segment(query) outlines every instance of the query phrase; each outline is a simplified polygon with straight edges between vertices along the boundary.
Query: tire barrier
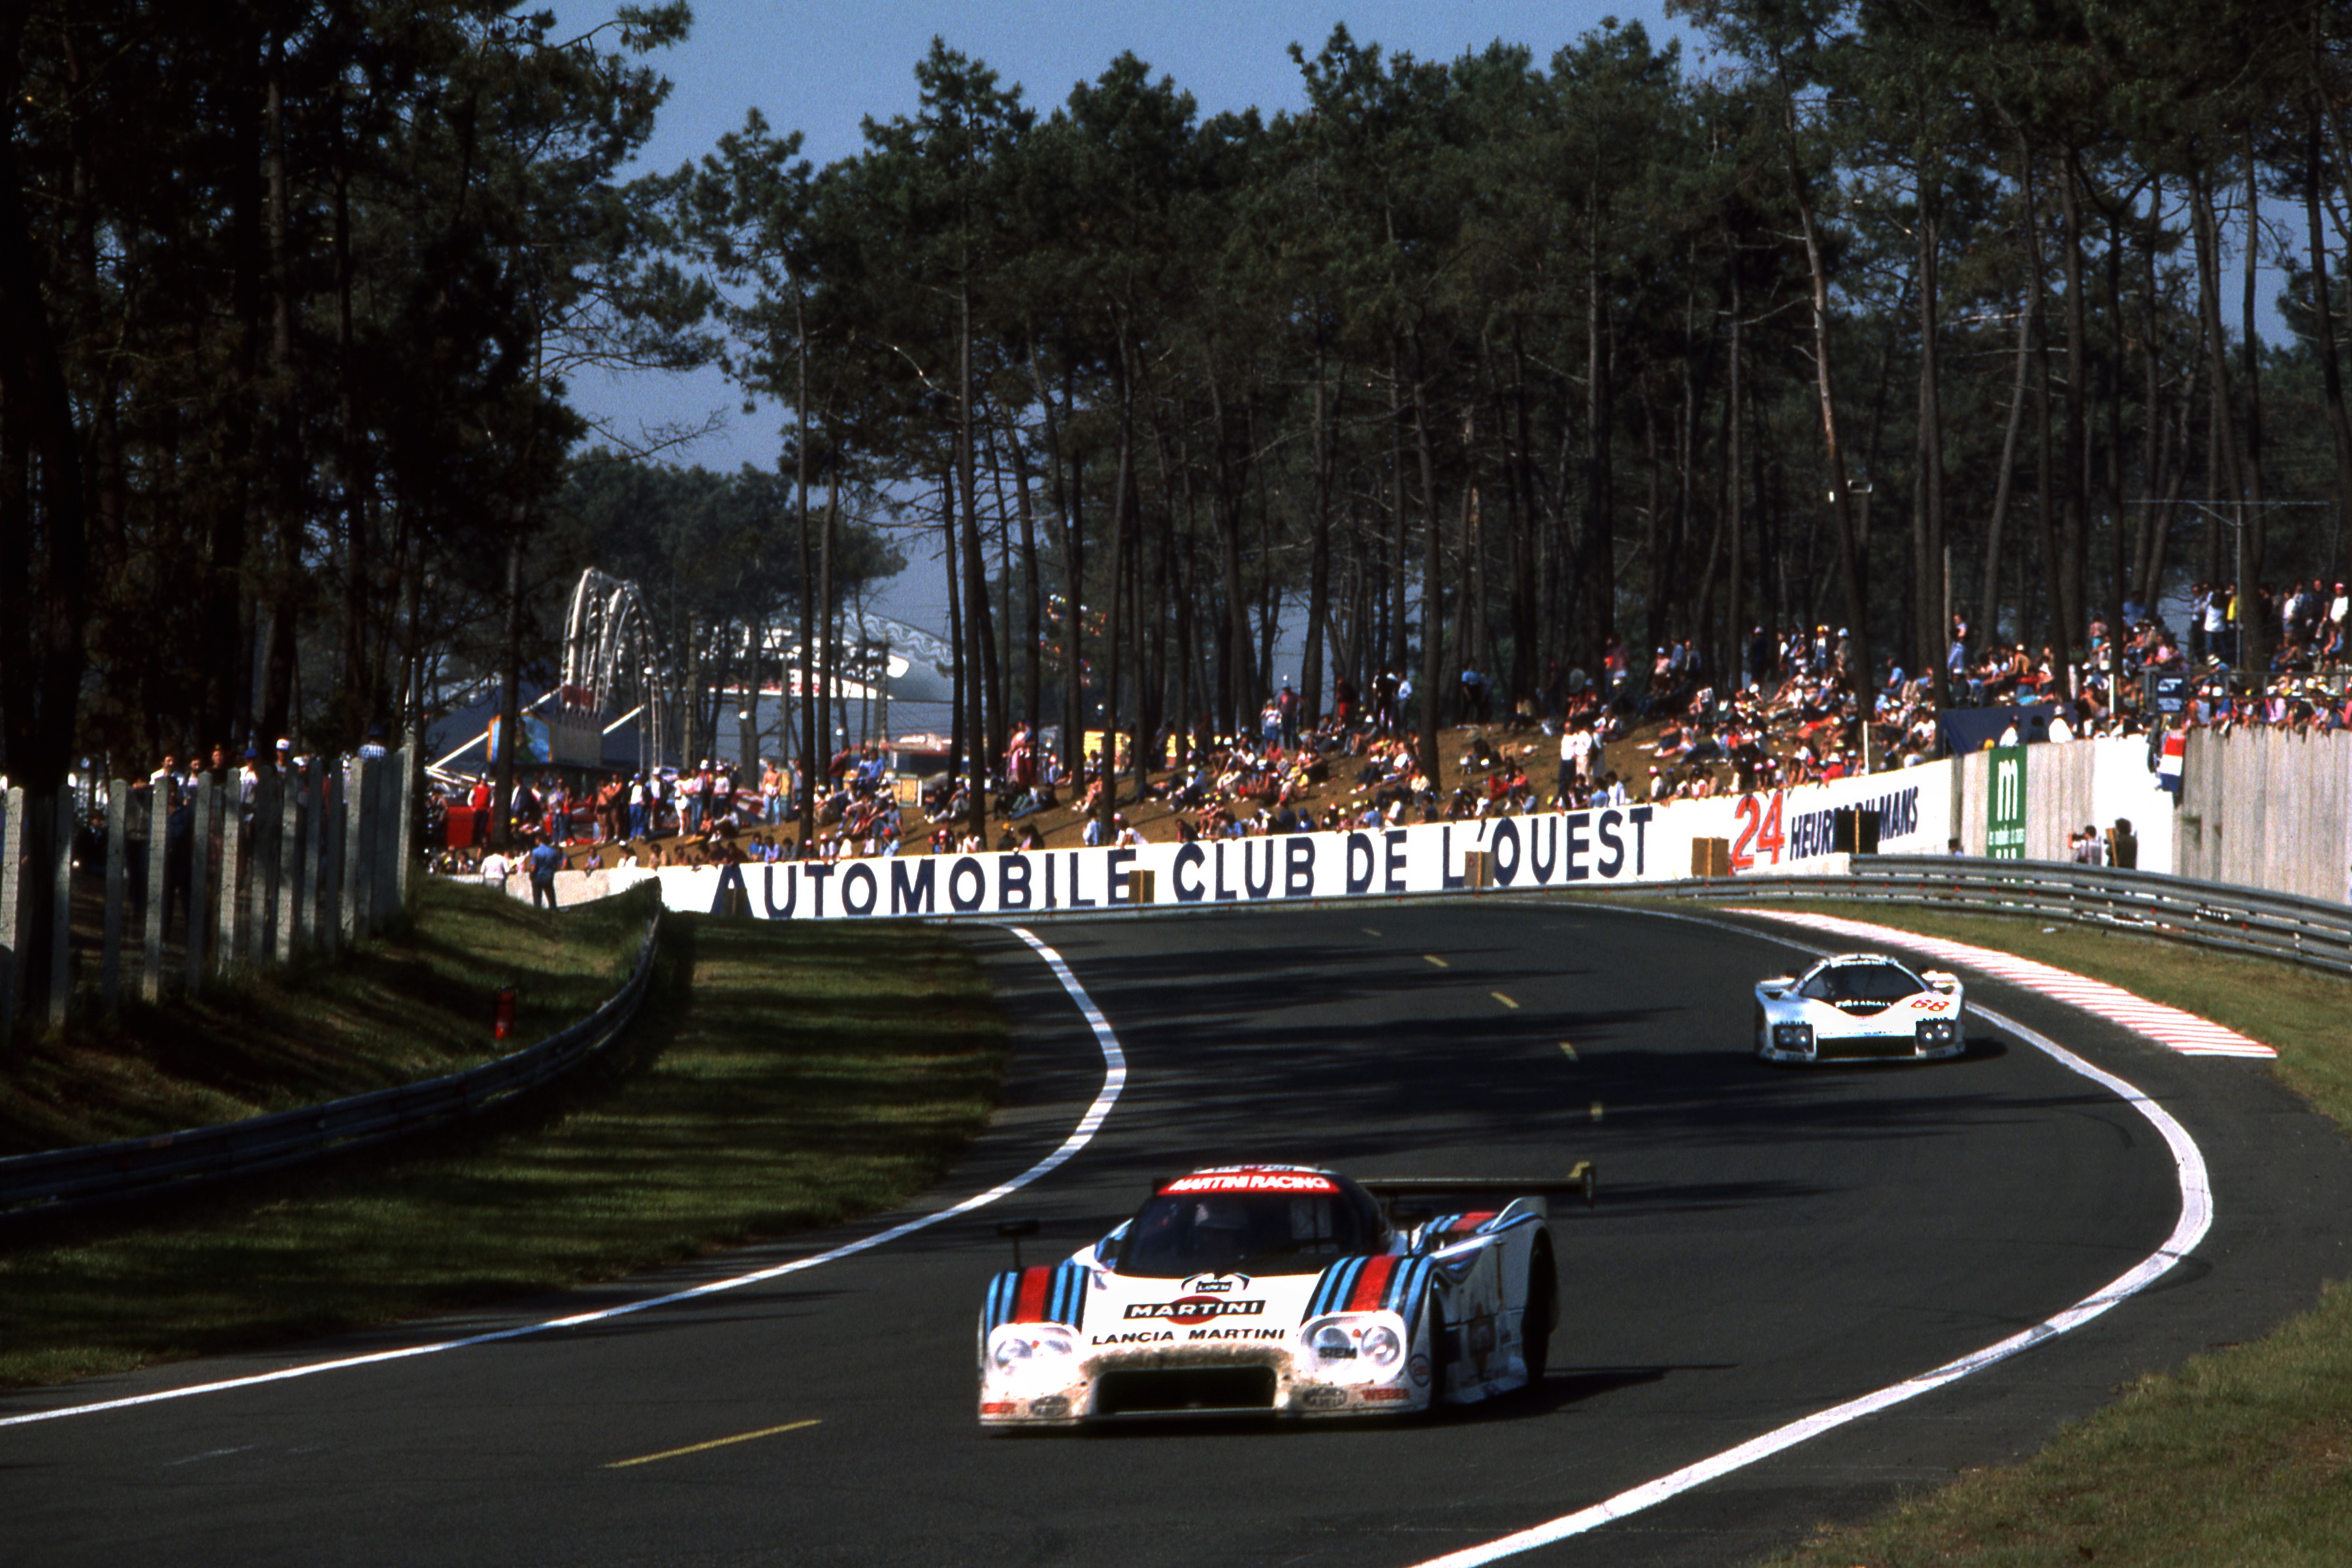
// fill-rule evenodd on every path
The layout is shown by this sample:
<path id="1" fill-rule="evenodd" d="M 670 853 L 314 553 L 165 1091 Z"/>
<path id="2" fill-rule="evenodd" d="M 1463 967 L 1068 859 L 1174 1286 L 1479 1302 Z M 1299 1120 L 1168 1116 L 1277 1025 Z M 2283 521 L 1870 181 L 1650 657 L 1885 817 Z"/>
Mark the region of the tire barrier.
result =
<path id="1" fill-rule="evenodd" d="M 96 1204 L 145 1199 L 226 1179 L 270 1172 L 451 1124 L 504 1104 L 567 1073 L 604 1048 L 635 1017 L 649 983 L 662 921 L 658 907 L 647 927 L 630 980 L 587 1017 L 536 1044 L 473 1068 L 423 1081 L 233 1122 L 148 1137 L 0 1159 L 0 1222 L 53 1215 Z"/>

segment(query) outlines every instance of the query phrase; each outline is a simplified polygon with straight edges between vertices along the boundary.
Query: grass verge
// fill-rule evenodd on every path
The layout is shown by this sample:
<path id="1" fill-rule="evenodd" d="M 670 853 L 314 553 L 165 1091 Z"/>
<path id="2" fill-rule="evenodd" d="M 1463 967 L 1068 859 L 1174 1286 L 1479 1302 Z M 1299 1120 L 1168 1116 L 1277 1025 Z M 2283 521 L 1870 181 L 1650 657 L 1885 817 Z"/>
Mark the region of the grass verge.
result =
<path id="1" fill-rule="evenodd" d="M 929 1184 L 983 1123 L 997 1097 L 1005 1032 L 978 965 L 940 931 L 910 923 L 788 924 L 669 916 L 655 989 L 625 1038 L 582 1077 L 486 1128 L 447 1134 L 428 1148 L 200 1204 L 154 1223 L 15 1247 L 0 1256 L 0 1386 L 47 1383 L 304 1335 L 382 1323 L 629 1272 L 711 1249 L 885 1208 Z"/>
<path id="2" fill-rule="evenodd" d="M 2116 1404 L 2068 1426 L 2030 1460 L 1971 1473 L 1872 1522 L 1827 1530 L 1801 1550 L 1773 1559 L 1789 1568 L 2035 1568 L 2059 1563 L 2334 1565 L 2352 1561 L 2352 1287 L 2327 1288 L 2318 1306 L 2263 1340 L 2192 1358 L 2175 1373 L 2139 1379 Z M 2352 983 L 2270 961 L 2221 955 L 2098 928 L 1931 909 L 1821 900 L 1791 905 L 2032 956 L 2206 1016 L 2278 1048 L 2280 1075 L 2341 1127 L 2352 1130 Z"/>
<path id="3" fill-rule="evenodd" d="M 411 916 L 399 930 L 340 958 L 250 976 L 202 995 L 156 1006 L 128 1003 L 116 1019 L 40 1035 L 0 1054 L 0 1155 L 143 1136 L 281 1110 L 460 1070 L 551 1034 L 593 1011 L 628 977 L 652 907 L 648 896 L 608 900 L 557 916 L 483 889 L 423 879 Z M 519 988 L 518 1037 L 495 1041 L 491 1025 L 495 992 L 508 983 Z"/>

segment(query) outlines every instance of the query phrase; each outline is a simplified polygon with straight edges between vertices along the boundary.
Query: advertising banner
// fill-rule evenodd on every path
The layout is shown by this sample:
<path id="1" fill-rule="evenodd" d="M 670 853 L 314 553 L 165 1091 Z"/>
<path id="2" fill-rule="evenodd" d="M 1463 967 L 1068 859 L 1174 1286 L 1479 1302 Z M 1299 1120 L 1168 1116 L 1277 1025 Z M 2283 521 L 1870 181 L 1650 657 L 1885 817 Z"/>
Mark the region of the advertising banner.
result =
<path id="1" fill-rule="evenodd" d="M 1949 764 L 1939 763 L 1820 785 L 1746 795 L 1381 828 L 1111 847 L 913 856 L 610 872 L 612 891 L 656 878 L 673 910 L 747 910 L 755 917 L 790 920 L 949 915 L 1021 916 L 1133 907 L 1135 872 L 1147 871 L 1155 906 L 1211 906 L 1422 894 L 1464 889 L 1465 856 L 1482 853 L 1495 890 L 1633 885 L 1686 878 L 1693 837 L 1732 839 L 1736 872 L 1768 873 L 1830 864 L 1833 814 L 1857 808 L 1879 813 L 1882 853 L 1941 853 L 1949 833 Z"/>
<path id="2" fill-rule="evenodd" d="M 2026 784 L 2026 747 L 1994 747 L 1990 764 L 1987 795 L 1987 857 L 1991 858 L 2023 859 L 2026 847 L 2027 795 Z"/>

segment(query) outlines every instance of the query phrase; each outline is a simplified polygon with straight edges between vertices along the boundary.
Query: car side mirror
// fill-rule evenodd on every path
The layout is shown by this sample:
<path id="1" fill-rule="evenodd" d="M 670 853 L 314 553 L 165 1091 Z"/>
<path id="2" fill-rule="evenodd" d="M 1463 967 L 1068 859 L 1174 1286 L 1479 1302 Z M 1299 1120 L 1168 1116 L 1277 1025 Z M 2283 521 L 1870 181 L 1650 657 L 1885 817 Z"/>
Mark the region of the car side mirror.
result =
<path id="1" fill-rule="evenodd" d="M 999 1222 L 995 1226 L 996 1234 L 1010 1240 L 1013 1246 L 1014 1269 L 1018 1272 L 1022 1268 L 1020 1241 L 1023 1237 L 1037 1236 L 1040 1230 L 1040 1221 L 1033 1216 Z"/>

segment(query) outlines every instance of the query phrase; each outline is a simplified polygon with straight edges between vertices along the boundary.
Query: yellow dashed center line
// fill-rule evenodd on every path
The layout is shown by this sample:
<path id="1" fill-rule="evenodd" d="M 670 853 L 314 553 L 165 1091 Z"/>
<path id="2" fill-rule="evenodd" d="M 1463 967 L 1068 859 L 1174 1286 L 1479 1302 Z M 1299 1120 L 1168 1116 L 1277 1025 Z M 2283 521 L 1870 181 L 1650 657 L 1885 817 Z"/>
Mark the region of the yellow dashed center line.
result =
<path id="1" fill-rule="evenodd" d="M 1433 954 L 1423 954 L 1425 961 L 1439 968 L 1445 968 L 1450 967 L 1446 960 Z"/>
<path id="2" fill-rule="evenodd" d="M 1571 1061 L 1579 1060 L 1578 1053 L 1572 1043 L 1563 1040 L 1559 1043 L 1559 1048 L 1567 1058 Z"/>
<path id="3" fill-rule="evenodd" d="M 821 1423 L 819 1418 L 810 1418 L 645 1456 L 609 1463 L 604 1468 L 628 1468 L 667 1458 L 688 1456 L 731 1445 L 814 1426 Z"/>
<path id="4" fill-rule="evenodd" d="M 1519 1010 L 1520 1004 L 1507 994 L 1499 991 L 1496 991 L 1489 993 L 1493 997 L 1508 1008 L 1515 1010 Z"/>
<path id="5" fill-rule="evenodd" d="M 1591 1120 L 1597 1122 L 1602 1120 L 1603 1114 L 1603 1107 L 1601 1102 L 1597 1100 L 1591 1103 L 1590 1110 Z"/>
<path id="6" fill-rule="evenodd" d="M 1377 939 L 1381 937 L 1381 933 L 1373 928 L 1361 928 L 1367 935 Z"/>

